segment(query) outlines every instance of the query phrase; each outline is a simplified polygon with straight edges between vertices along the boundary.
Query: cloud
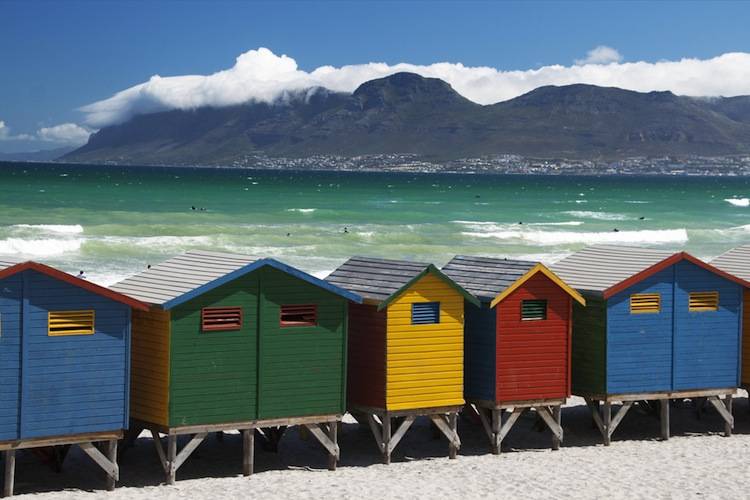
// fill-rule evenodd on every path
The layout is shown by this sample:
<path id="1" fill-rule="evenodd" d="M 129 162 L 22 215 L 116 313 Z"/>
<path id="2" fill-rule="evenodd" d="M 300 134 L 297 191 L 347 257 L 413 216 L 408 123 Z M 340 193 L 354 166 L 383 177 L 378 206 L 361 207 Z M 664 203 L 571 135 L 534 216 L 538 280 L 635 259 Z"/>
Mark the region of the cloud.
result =
<path id="1" fill-rule="evenodd" d="M 11 129 L 4 121 L 0 120 L 0 141 L 30 140 L 34 140 L 33 136 L 26 134 L 22 134 L 14 135 L 11 133 Z"/>
<path id="2" fill-rule="evenodd" d="M 464 97 L 481 104 L 489 104 L 513 98 L 543 85 L 564 85 L 578 83 L 617 87 L 638 91 L 668 90 L 677 94 L 693 96 L 729 96 L 750 94 L 750 53 L 726 53 L 710 59 L 683 59 L 675 61 L 643 62 L 619 62 L 619 53 L 610 48 L 597 47 L 579 64 L 570 66 L 552 65 L 530 70 L 503 71 L 490 67 L 467 67 L 460 63 L 441 62 L 429 65 L 370 63 L 338 67 L 322 66 L 310 72 L 300 70 L 295 60 L 285 55 L 278 56 L 266 48 L 247 51 L 238 57 L 233 67 L 213 74 L 164 77 L 154 76 L 147 81 L 119 92 L 107 99 L 82 107 L 88 126 L 99 127 L 121 122 L 137 114 L 169 109 L 191 109 L 203 106 L 224 106 L 256 101 L 272 103 L 291 93 L 315 86 L 322 86 L 334 91 L 351 92 L 366 81 L 404 71 L 445 80 Z"/>
<path id="3" fill-rule="evenodd" d="M 53 126 L 40 128 L 37 132 L 37 138 L 43 141 L 74 145 L 81 145 L 86 143 L 92 131 L 74 123 L 65 123 Z"/>
<path id="4" fill-rule="evenodd" d="M 607 46 L 601 45 L 587 52 L 587 56 L 583 59 L 577 59 L 575 62 L 576 65 L 596 64 L 603 64 L 620 63 L 624 57 L 615 49 Z"/>

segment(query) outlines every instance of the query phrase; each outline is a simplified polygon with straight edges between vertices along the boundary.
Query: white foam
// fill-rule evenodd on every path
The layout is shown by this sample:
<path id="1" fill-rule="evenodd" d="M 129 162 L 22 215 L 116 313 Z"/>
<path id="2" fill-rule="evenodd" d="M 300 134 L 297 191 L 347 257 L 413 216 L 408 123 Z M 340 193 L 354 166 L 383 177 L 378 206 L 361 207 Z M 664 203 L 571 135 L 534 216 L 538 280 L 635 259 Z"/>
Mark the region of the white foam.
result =
<path id="1" fill-rule="evenodd" d="M 288 209 L 285 211 L 289 212 L 308 213 L 312 213 L 316 211 L 318 209 L 314 208 L 291 208 L 293 209 Z"/>
<path id="2" fill-rule="evenodd" d="M 564 222 L 545 222 L 529 223 L 526 225 L 533 226 L 579 226 L 585 223 L 581 221 L 566 221 Z"/>
<path id="3" fill-rule="evenodd" d="M 80 234 L 84 232 L 84 229 L 82 225 L 66 225 L 44 224 L 35 225 L 25 224 L 19 224 L 12 226 L 12 228 L 37 229 L 41 231 L 68 234 Z"/>
<path id="4" fill-rule="evenodd" d="M 627 200 L 623 202 L 625 203 L 632 204 L 647 204 L 651 203 L 650 201 L 636 200 Z"/>
<path id="5" fill-rule="evenodd" d="M 19 254 L 28 256 L 39 257 L 46 257 L 60 255 L 69 252 L 74 252 L 80 250 L 83 240 L 81 239 L 34 239 L 8 238 L 0 241 L 0 254 L 4 254 L 18 256 Z"/>
<path id="6" fill-rule="evenodd" d="M 732 198 L 728 198 L 723 200 L 734 206 L 741 207 L 746 207 L 750 206 L 750 198 L 738 198 L 734 197 Z"/>
<path id="7" fill-rule="evenodd" d="M 604 232 L 541 231 L 497 231 L 475 232 L 463 232 L 462 235 L 477 238 L 493 238 L 501 240 L 514 240 L 524 243 L 546 246 L 572 244 L 619 243 L 652 244 L 685 243 L 689 238 L 686 229 L 680 229 Z"/>
<path id="8" fill-rule="evenodd" d="M 633 219 L 625 214 L 616 213 L 612 213 L 596 211 L 585 211 L 573 210 L 563 212 L 564 214 L 579 218 L 587 218 L 599 220 L 618 221 L 628 220 Z"/>

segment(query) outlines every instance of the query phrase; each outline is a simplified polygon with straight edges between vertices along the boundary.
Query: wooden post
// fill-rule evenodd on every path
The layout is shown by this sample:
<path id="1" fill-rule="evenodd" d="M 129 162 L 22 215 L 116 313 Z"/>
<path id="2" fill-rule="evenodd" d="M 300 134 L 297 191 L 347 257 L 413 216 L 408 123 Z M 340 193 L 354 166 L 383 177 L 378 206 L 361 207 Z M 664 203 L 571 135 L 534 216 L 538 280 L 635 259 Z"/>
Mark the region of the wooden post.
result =
<path id="1" fill-rule="evenodd" d="M 15 459 L 15 449 L 11 449 L 4 452 L 4 458 L 5 462 L 4 467 L 4 483 L 2 493 L 2 497 L 9 497 L 13 495 L 14 485 Z"/>
<path id="2" fill-rule="evenodd" d="M 503 409 L 491 409 L 492 419 L 492 432 L 493 436 L 492 453 L 497 455 L 501 453 L 502 442 L 502 438 L 500 436 L 500 431 L 502 424 L 502 419 Z"/>
<path id="3" fill-rule="evenodd" d="M 605 401 L 603 408 L 604 413 L 603 417 L 605 434 L 604 432 L 604 445 L 609 447 L 611 440 L 611 435 L 610 430 L 612 413 L 611 410 L 611 401 Z"/>
<path id="4" fill-rule="evenodd" d="M 177 436 L 170 434 L 167 439 L 168 439 L 167 463 L 168 467 L 167 478 L 167 483 L 170 485 L 174 485 L 176 481 L 176 474 L 177 466 L 176 468 L 177 445 Z"/>
<path id="5" fill-rule="evenodd" d="M 243 475 L 247 477 L 253 474 L 254 462 L 254 437 L 255 429 L 242 429 L 243 441 Z"/>
<path id="6" fill-rule="evenodd" d="M 552 411 L 554 420 L 561 429 L 561 405 L 558 405 L 554 407 Z M 552 444 L 552 450 L 559 450 L 561 442 L 557 435 L 553 431 Z"/>
<path id="7" fill-rule="evenodd" d="M 383 456 L 383 464 L 390 464 L 391 462 L 390 439 L 391 441 L 391 420 L 390 416 L 386 413 L 382 418 L 382 434 Z"/>
<path id="8" fill-rule="evenodd" d="M 727 410 L 730 416 L 733 414 L 733 394 L 727 394 L 724 401 Z M 725 436 L 729 438 L 732 434 L 733 426 L 733 422 L 725 420 Z"/>
<path id="9" fill-rule="evenodd" d="M 661 399 L 660 402 L 660 417 L 661 431 L 662 439 L 667 440 L 670 438 L 670 399 Z"/>
<path id="10" fill-rule="evenodd" d="M 117 466 L 117 457 L 118 441 L 113 439 L 106 443 L 106 454 L 107 458 L 113 465 Z M 107 478 L 106 487 L 108 491 L 113 491 L 115 488 L 118 479 L 119 471 L 117 475 L 107 473 Z"/>
<path id="11" fill-rule="evenodd" d="M 452 412 L 448 414 L 448 420 L 449 426 L 454 436 L 451 437 L 449 445 L 449 459 L 456 459 L 457 455 L 458 449 L 455 443 L 455 436 L 457 433 L 457 412 Z"/>
<path id="12" fill-rule="evenodd" d="M 329 439 L 333 442 L 334 446 L 337 446 L 337 430 L 338 432 L 337 422 L 329 422 L 328 427 L 328 435 Z M 338 458 L 335 454 L 329 452 L 329 458 L 328 469 L 332 471 L 336 470 Z"/>

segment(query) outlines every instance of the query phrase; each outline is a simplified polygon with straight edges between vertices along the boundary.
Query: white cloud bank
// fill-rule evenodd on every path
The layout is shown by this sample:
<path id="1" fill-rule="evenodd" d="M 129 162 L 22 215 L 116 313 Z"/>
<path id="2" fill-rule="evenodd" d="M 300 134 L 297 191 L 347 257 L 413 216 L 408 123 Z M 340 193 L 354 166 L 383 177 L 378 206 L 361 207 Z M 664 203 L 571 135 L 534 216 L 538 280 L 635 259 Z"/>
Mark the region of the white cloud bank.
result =
<path id="1" fill-rule="evenodd" d="M 623 56 L 610 47 L 600 46 L 589 52 L 586 58 L 571 66 L 554 65 L 523 71 L 503 71 L 488 67 L 467 67 L 460 63 L 438 63 L 427 65 L 371 63 L 338 67 L 322 66 L 310 72 L 300 70 L 295 60 L 285 55 L 278 56 L 265 47 L 248 51 L 237 57 L 234 67 L 209 75 L 192 75 L 167 77 L 153 76 L 148 81 L 119 92 L 111 97 L 83 107 L 88 125 L 99 127 L 123 121 L 136 114 L 168 109 L 189 109 L 205 106 L 226 106 L 253 101 L 272 102 L 284 97 L 285 93 L 320 86 L 336 91 L 350 92 L 366 81 L 404 71 L 445 80 L 458 92 L 467 98 L 481 104 L 489 104 L 510 99 L 544 85 L 563 85 L 579 83 L 618 87 L 638 91 L 668 90 L 680 95 L 697 96 L 729 96 L 750 94 L 750 53 L 728 53 L 709 59 L 682 59 L 677 61 L 641 62 L 621 62 Z"/>
<path id="2" fill-rule="evenodd" d="M 0 120 L 0 141 L 30 140 L 34 140 L 34 137 L 27 134 L 23 134 L 13 135 L 11 132 L 11 128 L 2 120 Z"/>
<path id="3" fill-rule="evenodd" d="M 38 141 L 51 142 L 69 145 L 80 145 L 85 144 L 93 131 L 89 129 L 73 123 L 65 123 L 49 127 L 42 127 L 34 134 L 19 134 L 15 135 L 11 133 L 11 128 L 2 120 L 0 120 L 0 141 Z"/>

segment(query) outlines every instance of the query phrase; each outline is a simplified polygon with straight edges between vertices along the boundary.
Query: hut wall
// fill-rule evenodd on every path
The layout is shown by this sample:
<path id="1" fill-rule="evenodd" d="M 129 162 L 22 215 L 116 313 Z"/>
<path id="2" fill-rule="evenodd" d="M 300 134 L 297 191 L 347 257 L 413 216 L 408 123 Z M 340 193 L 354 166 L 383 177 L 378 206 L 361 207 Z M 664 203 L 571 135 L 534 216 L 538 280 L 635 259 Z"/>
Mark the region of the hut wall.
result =
<path id="1" fill-rule="evenodd" d="M 22 272 L 26 284 L 25 303 L 23 314 L 22 380 L 20 438 L 27 438 L 119 430 L 127 427 L 128 405 L 130 308 L 124 305 L 70 284 L 33 271 Z M 48 311 L 91 310 L 95 312 L 95 333 L 91 335 L 48 336 Z"/>
<path id="2" fill-rule="evenodd" d="M 570 296 L 554 282 L 542 273 L 537 273 L 497 305 L 496 401 L 518 401 L 548 398 L 566 398 L 569 394 L 569 338 Z M 547 315 L 545 320 L 521 320 L 522 300 L 543 299 L 547 301 Z"/>
<path id="3" fill-rule="evenodd" d="M 130 413 L 131 417 L 143 421 L 163 425 L 168 425 L 170 346 L 170 312 L 154 309 L 149 311 L 133 310 L 132 317 L 131 366 L 131 402 Z"/>
<path id="4" fill-rule="evenodd" d="M 13 440 L 18 437 L 19 421 L 21 361 L 21 306 L 23 299 L 23 281 L 20 273 L 0 280 L 0 441 Z"/>
<path id="5" fill-rule="evenodd" d="M 386 408 L 386 319 L 387 315 L 385 311 L 378 311 L 376 306 L 363 304 L 349 304 L 348 339 L 347 400 L 349 404 L 377 408 Z"/>
<path id="6" fill-rule="evenodd" d="M 253 420 L 257 415 L 256 399 L 257 395 L 257 338 L 259 281 L 257 273 L 252 273 L 218 287 L 172 309 L 170 359 L 169 426 L 194 425 Z M 201 331 L 201 310 L 205 307 L 243 307 L 243 323 L 241 330 L 227 331 Z"/>
<path id="7" fill-rule="evenodd" d="M 571 366 L 572 390 L 573 394 L 602 394 L 606 392 L 606 354 L 607 302 L 597 295 L 585 295 L 586 307 L 577 302 L 573 303 L 572 353 Z"/>
<path id="8" fill-rule="evenodd" d="M 387 368 L 386 401 L 388 410 L 416 409 L 463 404 L 463 362 L 464 298 L 447 284 L 429 273 L 387 306 Z M 440 302 L 440 323 L 411 325 L 411 305 L 416 302 Z"/>
<path id="9" fill-rule="evenodd" d="M 674 358 L 673 390 L 681 390 L 737 387 L 739 382 L 740 344 L 742 297 L 743 288 L 738 284 L 730 281 L 690 262 L 682 261 L 675 265 Z M 719 291 L 719 307 L 717 311 L 689 312 L 689 292 Z"/>
<path id="10" fill-rule="evenodd" d="M 742 353 L 742 365 L 741 369 L 742 381 L 742 385 L 746 387 L 750 386 L 750 290 L 745 289 L 743 293 L 742 326 L 743 324 Z"/>
<path id="11" fill-rule="evenodd" d="M 465 346 L 464 369 L 464 384 L 465 398 L 474 400 L 494 401 L 496 396 L 495 386 L 496 376 L 496 320 L 497 316 L 494 308 L 490 308 L 489 303 L 484 303 L 479 307 L 465 301 Z"/>
<path id="12" fill-rule="evenodd" d="M 260 271 L 260 305 L 258 419 L 342 413 L 345 411 L 345 388 L 347 300 L 309 283 L 272 268 L 265 268 Z M 281 305 L 307 305 L 315 305 L 317 310 L 317 326 L 280 326 Z"/>
<path id="13" fill-rule="evenodd" d="M 607 327 L 607 392 L 613 394 L 668 391 L 672 388 L 673 308 L 673 295 L 675 266 L 671 266 L 608 298 Z M 632 294 L 659 293 L 661 297 L 661 309 L 659 313 L 631 314 L 630 309 L 630 298 Z"/>

